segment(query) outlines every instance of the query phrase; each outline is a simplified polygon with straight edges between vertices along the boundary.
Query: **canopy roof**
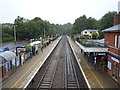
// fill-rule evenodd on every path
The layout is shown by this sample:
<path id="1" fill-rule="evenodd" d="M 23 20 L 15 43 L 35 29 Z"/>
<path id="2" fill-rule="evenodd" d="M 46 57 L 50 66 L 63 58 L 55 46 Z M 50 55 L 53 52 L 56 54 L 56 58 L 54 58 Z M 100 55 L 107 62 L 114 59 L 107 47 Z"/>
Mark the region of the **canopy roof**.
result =
<path id="1" fill-rule="evenodd" d="M 115 25 L 111 27 L 104 30 L 102 31 L 105 32 L 110 32 L 119 31 L 120 33 L 120 24 L 116 25 Z"/>
<path id="2" fill-rule="evenodd" d="M 37 44 L 41 44 L 41 41 L 35 41 L 29 44 L 32 46 L 33 46 Z"/>
<path id="3" fill-rule="evenodd" d="M 86 44 L 82 44 L 76 41 L 74 42 L 85 52 L 108 52 L 108 48 L 104 46 L 100 45 L 98 47 L 97 43 L 96 46 L 94 43 L 90 45 L 90 43 Z"/>
<path id="4" fill-rule="evenodd" d="M 2 57 L 7 61 L 13 60 L 16 56 L 16 54 L 10 51 L 6 51 L 2 53 L 0 53 L 0 57 Z"/>

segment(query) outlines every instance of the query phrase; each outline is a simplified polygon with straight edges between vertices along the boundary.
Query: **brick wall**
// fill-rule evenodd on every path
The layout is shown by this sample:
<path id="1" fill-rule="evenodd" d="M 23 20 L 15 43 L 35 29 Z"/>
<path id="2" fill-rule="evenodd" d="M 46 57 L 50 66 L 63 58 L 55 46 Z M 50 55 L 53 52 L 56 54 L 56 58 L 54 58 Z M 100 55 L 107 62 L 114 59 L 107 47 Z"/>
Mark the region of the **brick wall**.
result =
<path id="1" fill-rule="evenodd" d="M 117 46 L 116 44 L 117 47 L 115 47 L 115 35 L 120 35 L 120 32 L 105 32 L 104 34 L 105 40 L 105 44 L 109 45 L 108 46 L 108 50 L 117 54 L 120 54 L 120 49 L 118 49 L 118 41 L 117 42 Z M 118 38 L 116 39 L 118 40 Z"/>

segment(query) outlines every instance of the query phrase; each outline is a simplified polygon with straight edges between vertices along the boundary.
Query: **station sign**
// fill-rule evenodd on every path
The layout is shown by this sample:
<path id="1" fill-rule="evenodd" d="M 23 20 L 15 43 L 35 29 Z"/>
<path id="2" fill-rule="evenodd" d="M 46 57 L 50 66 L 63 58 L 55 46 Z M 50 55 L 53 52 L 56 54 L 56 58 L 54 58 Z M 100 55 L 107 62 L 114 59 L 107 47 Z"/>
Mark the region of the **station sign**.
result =
<path id="1" fill-rule="evenodd" d="M 105 57 L 106 53 L 98 53 L 98 55 L 104 55 Z"/>
<path id="2" fill-rule="evenodd" d="M 111 57 L 112 60 L 118 63 L 119 63 L 119 60 L 113 57 Z"/>
<path id="3" fill-rule="evenodd" d="M 26 48 L 24 47 L 16 47 L 16 54 L 19 55 L 20 55 L 26 51 Z"/>

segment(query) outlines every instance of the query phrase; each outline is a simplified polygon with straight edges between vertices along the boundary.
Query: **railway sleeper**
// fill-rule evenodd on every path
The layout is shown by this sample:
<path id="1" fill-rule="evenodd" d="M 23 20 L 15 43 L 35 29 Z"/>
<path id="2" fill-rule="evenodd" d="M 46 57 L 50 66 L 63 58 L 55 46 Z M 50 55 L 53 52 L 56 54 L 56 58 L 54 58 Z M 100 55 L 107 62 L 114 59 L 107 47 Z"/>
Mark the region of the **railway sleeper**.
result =
<path id="1" fill-rule="evenodd" d="M 77 87 L 66 87 L 69 88 L 79 88 Z"/>
<path id="2" fill-rule="evenodd" d="M 41 86 L 38 88 L 49 88 L 51 86 Z"/>
<path id="3" fill-rule="evenodd" d="M 44 81 L 51 81 L 51 78 L 46 77 L 45 79 L 44 77 Z"/>
<path id="4" fill-rule="evenodd" d="M 74 81 L 69 82 L 71 81 L 67 82 L 67 83 L 72 84 L 78 84 L 76 83 L 78 82 Z"/>
<path id="5" fill-rule="evenodd" d="M 42 84 L 50 84 L 51 81 L 43 81 Z"/>

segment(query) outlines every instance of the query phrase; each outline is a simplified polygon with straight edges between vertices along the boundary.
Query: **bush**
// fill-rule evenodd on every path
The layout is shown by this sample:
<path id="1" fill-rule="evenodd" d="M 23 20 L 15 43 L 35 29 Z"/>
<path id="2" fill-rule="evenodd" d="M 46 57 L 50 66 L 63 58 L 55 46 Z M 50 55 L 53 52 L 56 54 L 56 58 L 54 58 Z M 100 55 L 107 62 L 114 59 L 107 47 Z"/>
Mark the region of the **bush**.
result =
<path id="1" fill-rule="evenodd" d="M 92 39 L 98 39 L 99 36 L 98 33 L 94 32 L 92 32 Z"/>
<path id="2" fill-rule="evenodd" d="M 4 42 L 6 42 L 14 40 L 14 37 L 10 36 L 8 37 L 3 37 L 2 40 Z"/>
<path id="3" fill-rule="evenodd" d="M 26 48 L 26 52 L 30 52 L 32 47 L 29 45 L 22 45 Z"/>
<path id="4" fill-rule="evenodd" d="M 89 35 L 85 35 L 84 34 L 83 39 L 90 39 L 90 36 Z"/>

